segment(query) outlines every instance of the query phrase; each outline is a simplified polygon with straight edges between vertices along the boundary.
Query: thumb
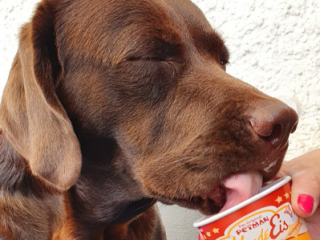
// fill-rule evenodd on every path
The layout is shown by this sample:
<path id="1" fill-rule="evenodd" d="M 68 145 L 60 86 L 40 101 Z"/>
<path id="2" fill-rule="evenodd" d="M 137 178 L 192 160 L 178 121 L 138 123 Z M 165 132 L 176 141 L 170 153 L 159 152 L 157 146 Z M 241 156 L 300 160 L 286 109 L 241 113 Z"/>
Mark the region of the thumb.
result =
<path id="1" fill-rule="evenodd" d="M 292 203 L 293 209 L 297 215 L 298 215 L 302 218 L 307 218 L 314 214 L 318 207 L 319 201 L 319 194 L 320 184 L 317 176 L 313 173 L 309 171 L 305 171 L 295 176 L 292 176 L 292 193 L 291 197 L 292 197 L 291 201 Z"/>
<path id="2" fill-rule="evenodd" d="M 280 177 L 288 175 L 292 177 L 292 185 L 291 200 L 293 208 L 297 215 L 303 218 L 307 218 L 314 214 L 317 209 L 319 204 L 320 186 L 320 170 L 319 166 L 320 158 L 320 150 L 315 151 L 311 152 L 284 163 L 282 167 L 278 176 Z"/>

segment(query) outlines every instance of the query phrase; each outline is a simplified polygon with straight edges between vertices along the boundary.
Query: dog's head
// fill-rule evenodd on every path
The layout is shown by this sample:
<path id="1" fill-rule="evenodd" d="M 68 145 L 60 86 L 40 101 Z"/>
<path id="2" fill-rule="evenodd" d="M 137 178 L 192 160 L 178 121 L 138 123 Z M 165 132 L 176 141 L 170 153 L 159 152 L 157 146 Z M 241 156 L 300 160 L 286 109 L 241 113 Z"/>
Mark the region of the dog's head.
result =
<path id="1" fill-rule="evenodd" d="M 212 28 L 198 8 L 188 0 L 147 0 L 62 1 L 46 0 L 40 4 L 31 24 L 24 28 L 19 58 L 22 63 L 24 83 L 20 101 L 27 110 L 25 116 L 9 110 L 8 102 L 12 101 L 11 91 L 5 91 L 1 112 L 6 112 L 6 119 L 1 118 L 3 128 L 15 146 L 29 160 L 32 171 L 48 182 L 63 189 L 70 187 L 78 176 L 81 163 L 78 145 L 72 127 L 78 138 L 112 139 L 124 165 L 128 168 L 146 196 L 197 208 L 207 213 L 215 212 L 220 208 L 224 193 L 220 186 L 222 181 L 233 174 L 251 171 L 260 172 L 266 181 L 275 176 L 279 169 L 287 148 L 289 134 L 296 128 L 297 116 L 294 111 L 281 102 L 266 95 L 251 86 L 225 73 L 229 54 L 224 42 Z M 216 200 L 210 198 L 199 201 L 199 197 L 211 193 L 214 188 L 217 195 Z M 54 160 L 56 152 L 60 159 Z M 22 130 L 16 126 L 24 126 Z"/>

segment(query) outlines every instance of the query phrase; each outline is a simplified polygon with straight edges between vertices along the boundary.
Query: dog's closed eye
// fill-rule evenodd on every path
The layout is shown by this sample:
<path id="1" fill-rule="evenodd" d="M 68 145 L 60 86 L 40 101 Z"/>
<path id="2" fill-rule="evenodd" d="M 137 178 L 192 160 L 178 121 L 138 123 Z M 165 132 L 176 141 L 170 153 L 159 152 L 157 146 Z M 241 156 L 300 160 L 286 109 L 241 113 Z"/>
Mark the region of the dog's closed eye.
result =
<path id="1" fill-rule="evenodd" d="M 220 63 L 224 70 L 226 70 L 226 65 L 230 64 L 229 63 L 229 60 L 230 56 L 229 52 L 225 46 L 222 49 L 221 53 L 220 54 Z"/>
<path id="2" fill-rule="evenodd" d="M 227 60 L 222 60 L 221 59 L 220 64 L 224 66 L 229 64 L 229 61 Z"/>

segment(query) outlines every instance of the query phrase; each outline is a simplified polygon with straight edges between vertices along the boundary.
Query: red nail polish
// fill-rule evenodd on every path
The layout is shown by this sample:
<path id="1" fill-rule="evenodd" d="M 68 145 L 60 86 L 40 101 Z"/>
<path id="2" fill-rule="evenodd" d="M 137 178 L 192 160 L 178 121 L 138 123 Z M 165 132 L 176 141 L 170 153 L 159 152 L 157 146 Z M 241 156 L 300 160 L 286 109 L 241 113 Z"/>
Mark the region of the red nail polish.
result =
<path id="1" fill-rule="evenodd" d="M 300 194 L 298 198 L 298 201 L 297 201 L 300 208 L 301 209 L 305 212 L 307 213 L 311 213 L 313 209 L 314 201 L 313 197 L 309 196 L 311 195 L 304 194 Z"/>

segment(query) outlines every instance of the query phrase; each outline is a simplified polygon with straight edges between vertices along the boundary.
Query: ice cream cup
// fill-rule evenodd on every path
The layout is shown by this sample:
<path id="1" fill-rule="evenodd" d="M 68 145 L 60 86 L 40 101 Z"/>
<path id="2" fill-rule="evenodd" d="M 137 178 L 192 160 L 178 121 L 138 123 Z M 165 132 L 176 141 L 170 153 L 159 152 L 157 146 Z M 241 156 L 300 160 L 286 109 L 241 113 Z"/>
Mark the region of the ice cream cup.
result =
<path id="1" fill-rule="evenodd" d="M 285 177 L 272 182 L 261 189 L 260 193 L 241 203 L 225 211 L 209 217 L 204 217 L 195 222 L 193 225 L 198 228 L 202 239 L 209 240 L 295 240 L 312 240 L 306 226 L 305 222 L 294 213 L 291 204 L 291 194 L 290 177 Z"/>

